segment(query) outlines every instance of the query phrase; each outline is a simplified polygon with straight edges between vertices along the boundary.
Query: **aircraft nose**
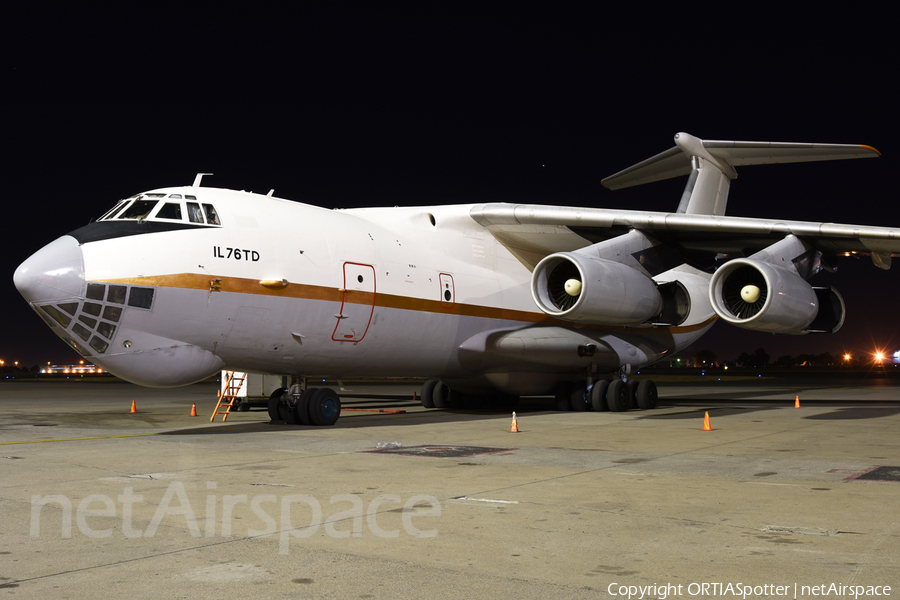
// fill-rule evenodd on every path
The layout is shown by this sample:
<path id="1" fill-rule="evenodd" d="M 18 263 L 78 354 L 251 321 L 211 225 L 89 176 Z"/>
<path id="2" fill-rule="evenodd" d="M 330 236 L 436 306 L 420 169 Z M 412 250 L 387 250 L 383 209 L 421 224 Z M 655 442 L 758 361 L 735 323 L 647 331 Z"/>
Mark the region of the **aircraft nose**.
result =
<path id="1" fill-rule="evenodd" d="M 40 249 L 19 266 L 14 273 L 14 283 L 19 292 L 31 303 L 42 303 L 83 297 L 85 281 L 83 253 L 77 240 L 70 236 L 63 236 Z"/>

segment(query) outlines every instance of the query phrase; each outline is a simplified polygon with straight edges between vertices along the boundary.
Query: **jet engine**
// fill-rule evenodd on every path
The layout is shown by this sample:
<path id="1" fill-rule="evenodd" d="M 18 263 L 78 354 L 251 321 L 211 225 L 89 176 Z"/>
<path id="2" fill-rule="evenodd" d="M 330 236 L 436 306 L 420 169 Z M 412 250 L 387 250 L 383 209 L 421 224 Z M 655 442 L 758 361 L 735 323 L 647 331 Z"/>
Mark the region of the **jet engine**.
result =
<path id="1" fill-rule="evenodd" d="M 711 279 L 709 288 L 710 302 L 719 317 L 741 328 L 774 333 L 791 333 L 836 332 L 843 323 L 845 313 L 843 299 L 834 288 L 814 288 L 793 271 L 759 260 L 739 258 L 730 261 L 718 269 Z"/>
<path id="2" fill-rule="evenodd" d="M 546 314 L 567 320 L 595 324 L 624 325 L 636 325 L 644 323 L 660 315 L 663 308 L 663 300 L 655 282 L 640 272 L 620 263 L 575 253 L 562 252 L 549 255 L 538 263 L 532 275 L 532 295 L 539 308 Z"/>

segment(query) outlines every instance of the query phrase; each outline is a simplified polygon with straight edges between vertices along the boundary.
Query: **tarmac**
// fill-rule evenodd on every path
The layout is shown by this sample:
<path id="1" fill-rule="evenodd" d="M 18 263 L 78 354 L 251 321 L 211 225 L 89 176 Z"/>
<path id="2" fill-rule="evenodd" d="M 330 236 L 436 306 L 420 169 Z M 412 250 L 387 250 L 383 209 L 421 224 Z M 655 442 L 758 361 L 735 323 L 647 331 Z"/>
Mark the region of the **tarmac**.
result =
<path id="1" fill-rule="evenodd" d="M 510 433 L 511 412 L 504 410 L 427 410 L 411 400 L 418 385 L 347 383 L 343 397 L 346 410 L 334 428 L 272 424 L 264 410 L 237 412 L 211 423 L 217 387 L 209 382 L 175 390 L 146 389 L 119 382 L 0 383 L 0 595 L 21 598 L 548 598 L 735 598 L 896 598 L 900 587 L 900 379 L 869 377 L 722 377 L 710 373 L 704 380 L 659 382 L 661 407 L 646 412 L 551 412 L 552 402 L 527 398 L 517 409 L 518 433 Z M 701 431 L 706 412 L 714 430 Z M 200 417 L 188 416 L 194 403 Z"/>

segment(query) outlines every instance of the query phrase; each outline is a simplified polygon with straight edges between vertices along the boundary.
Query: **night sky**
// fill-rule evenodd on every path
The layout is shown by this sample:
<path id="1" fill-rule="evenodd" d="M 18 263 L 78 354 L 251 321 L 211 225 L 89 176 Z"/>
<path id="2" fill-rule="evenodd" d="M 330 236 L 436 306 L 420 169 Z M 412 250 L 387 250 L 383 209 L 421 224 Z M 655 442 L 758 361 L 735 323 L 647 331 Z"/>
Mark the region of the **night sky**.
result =
<path id="1" fill-rule="evenodd" d="M 872 145 L 884 154 L 880 159 L 740 168 L 729 198 L 728 215 L 900 226 L 897 192 L 897 51 L 886 15 L 843 4 L 841 13 L 737 13 L 736 9 L 658 14 L 648 3 L 631 10 L 464 9 L 448 4 L 403 11 L 343 6 L 332 11 L 246 9 L 165 14 L 151 10 L 122 14 L 78 12 L 31 15 L 7 22 L 1 85 L 4 105 L 2 188 L 4 258 L 0 272 L 0 359 L 25 365 L 79 360 L 30 309 L 11 283 L 16 266 L 45 244 L 101 215 L 119 199 L 155 187 L 190 184 L 198 171 L 215 173 L 204 185 L 259 192 L 327 207 L 418 205 L 495 201 L 674 211 L 685 182 L 684 178 L 613 192 L 600 187 L 600 179 L 671 147 L 679 130 L 707 139 L 855 143 Z M 866 260 L 844 259 L 837 274 L 816 276 L 813 285 L 835 285 L 844 296 L 849 314 L 840 333 L 827 336 L 771 336 L 720 324 L 693 349 L 710 348 L 723 360 L 762 346 L 772 355 L 900 348 L 900 267 L 883 273 Z"/>

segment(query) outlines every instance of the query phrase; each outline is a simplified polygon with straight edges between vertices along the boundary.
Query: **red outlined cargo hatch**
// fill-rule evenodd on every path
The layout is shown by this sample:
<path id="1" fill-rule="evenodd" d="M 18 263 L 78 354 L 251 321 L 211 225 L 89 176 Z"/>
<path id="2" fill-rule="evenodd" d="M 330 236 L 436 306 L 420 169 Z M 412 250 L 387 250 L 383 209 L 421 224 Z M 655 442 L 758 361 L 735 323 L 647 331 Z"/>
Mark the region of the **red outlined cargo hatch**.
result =
<path id="1" fill-rule="evenodd" d="M 332 341 L 343 342 L 359 342 L 364 338 L 371 322 L 374 309 L 376 290 L 376 281 L 374 266 L 360 263 L 345 262 L 343 266 L 344 282 L 342 290 L 343 294 L 340 314 L 335 315 L 337 322 L 332 337 Z"/>

